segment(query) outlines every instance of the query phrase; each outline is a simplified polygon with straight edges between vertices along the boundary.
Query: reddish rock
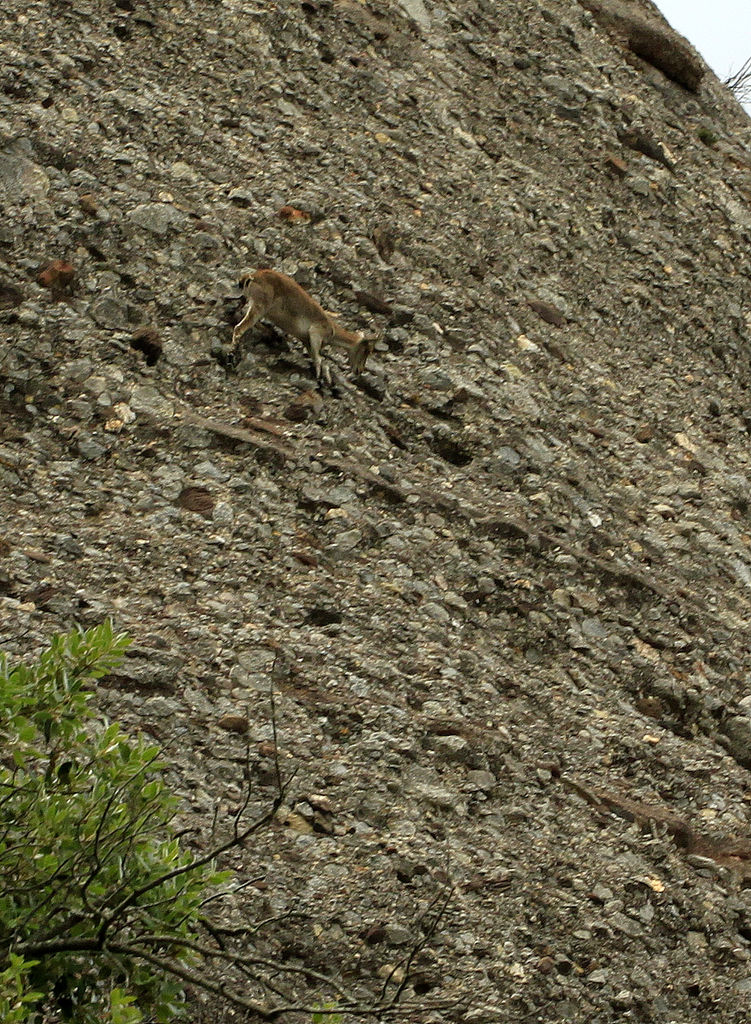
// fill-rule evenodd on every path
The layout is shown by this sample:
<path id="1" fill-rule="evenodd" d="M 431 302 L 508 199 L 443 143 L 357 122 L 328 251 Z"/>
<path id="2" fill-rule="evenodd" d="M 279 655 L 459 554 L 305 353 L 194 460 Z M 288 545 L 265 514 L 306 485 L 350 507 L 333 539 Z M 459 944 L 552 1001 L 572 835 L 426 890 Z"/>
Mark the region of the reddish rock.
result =
<path id="1" fill-rule="evenodd" d="M 75 278 L 75 269 L 70 263 L 64 260 L 58 259 L 49 263 L 38 275 L 37 280 L 38 284 L 53 291 L 58 291 L 69 290 L 73 283 Z"/>
<path id="2" fill-rule="evenodd" d="M 529 307 L 544 321 L 556 327 L 561 327 L 565 325 L 566 321 L 564 314 L 554 305 L 537 299 L 528 300 Z"/>
<path id="3" fill-rule="evenodd" d="M 184 488 L 177 500 L 177 504 L 181 507 L 187 510 L 199 513 L 205 516 L 210 516 L 215 506 L 215 500 L 212 495 L 206 488 L 194 486 Z"/>
<path id="4" fill-rule="evenodd" d="M 310 213 L 285 204 L 278 212 L 279 218 L 287 222 L 294 223 L 306 223 L 310 221 L 311 217 Z"/>
<path id="5" fill-rule="evenodd" d="M 249 723 L 247 717 L 233 714 L 228 714 L 220 718 L 218 722 L 219 727 L 227 731 L 243 734 L 247 732 Z"/>

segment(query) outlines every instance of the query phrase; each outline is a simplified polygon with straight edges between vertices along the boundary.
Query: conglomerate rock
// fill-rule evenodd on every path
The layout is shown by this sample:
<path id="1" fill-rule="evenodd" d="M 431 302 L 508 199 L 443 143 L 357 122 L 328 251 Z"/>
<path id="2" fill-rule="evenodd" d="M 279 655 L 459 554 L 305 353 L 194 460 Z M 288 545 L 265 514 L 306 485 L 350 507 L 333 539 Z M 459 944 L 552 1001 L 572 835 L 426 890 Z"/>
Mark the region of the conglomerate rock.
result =
<path id="1" fill-rule="evenodd" d="M 239 921 L 300 912 L 262 938 L 268 955 L 338 972 L 353 988 L 374 993 L 415 936 L 420 913 L 449 881 L 456 887 L 443 923 L 417 959 L 413 994 L 457 1002 L 420 1019 L 483 1022 L 747 1022 L 751 987 L 751 900 L 742 841 L 750 836 L 751 528 L 751 136 L 747 117 L 708 69 L 689 93 L 574 0 L 280 0 L 4 1 L 0 39 L 0 607 L 3 645 L 17 655 L 33 654 L 52 632 L 112 618 L 135 639 L 127 659 L 97 693 L 102 713 L 148 733 L 162 744 L 189 821 L 202 832 L 241 799 L 246 738 L 257 798 L 273 795 L 269 690 L 273 674 L 281 766 L 298 772 L 278 824 L 233 863 L 254 882 L 230 911 Z M 358 380 L 339 362 L 334 387 L 318 389 L 302 345 L 259 327 L 234 370 L 222 356 L 240 312 L 238 273 L 256 265 L 290 273 L 349 327 L 377 333 L 376 351 Z M 688 53 L 648 2 L 627 10 Z"/>

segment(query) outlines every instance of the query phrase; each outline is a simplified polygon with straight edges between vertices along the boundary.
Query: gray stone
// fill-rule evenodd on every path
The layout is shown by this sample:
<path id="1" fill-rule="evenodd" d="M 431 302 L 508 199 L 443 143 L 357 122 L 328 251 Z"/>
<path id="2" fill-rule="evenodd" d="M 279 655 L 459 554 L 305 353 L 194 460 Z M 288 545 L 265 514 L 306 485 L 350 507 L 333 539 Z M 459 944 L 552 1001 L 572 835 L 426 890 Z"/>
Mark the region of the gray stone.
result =
<path id="1" fill-rule="evenodd" d="M 491 792 L 497 784 L 497 780 L 493 774 L 487 771 L 481 770 L 474 770 L 467 773 L 467 783 L 486 792 Z"/>
<path id="2" fill-rule="evenodd" d="M 97 323 L 104 327 L 114 329 L 126 329 L 129 321 L 128 305 L 125 301 L 113 295 L 104 295 L 93 303 L 91 309 L 91 315 Z"/>
<path id="3" fill-rule="evenodd" d="M 450 622 L 451 617 L 448 611 L 440 605 L 432 601 L 424 602 L 421 608 L 423 614 L 440 623 L 446 623 Z"/>
<path id="4" fill-rule="evenodd" d="M 619 931 L 634 939 L 643 937 L 644 932 L 642 926 L 637 922 L 631 918 L 619 912 L 614 912 L 608 919 L 610 924 Z"/>
<path id="5" fill-rule="evenodd" d="M 80 439 L 77 444 L 78 450 L 82 457 L 88 461 L 93 461 L 102 458 L 108 451 L 107 447 L 92 439 Z"/>
<path id="6" fill-rule="evenodd" d="M 5 143 L 0 150 L 0 187 L 8 203 L 19 203 L 29 200 L 42 200 L 46 198 L 50 188 L 50 180 L 44 169 L 31 159 L 33 152 L 29 140 L 25 138 L 19 138 Z"/>
<path id="7" fill-rule="evenodd" d="M 234 513 L 231 504 L 220 500 L 215 506 L 212 515 L 212 519 L 215 525 L 226 528 L 232 526 L 234 522 Z"/>
<path id="8" fill-rule="evenodd" d="M 156 235 L 165 235 L 171 229 L 177 230 L 182 226 L 186 218 L 184 213 L 167 203 L 146 203 L 135 207 L 128 216 L 133 224 Z"/>
<path id="9" fill-rule="evenodd" d="M 387 941 L 393 945 L 406 945 L 414 941 L 414 932 L 412 928 L 396 924 L 387 924 L 385 930 Z"/>
<path id="10" fill-rule="evenodd" d="M 593 617 L 589 617 L 582 620 L 581 628 L 584 635 L 593 639 L 604 639 L 608 637 L 609 633 L 609 628 L 600 619 Z"/>
<path id="11" fill-rule="evenodd" d="M 154 387 L 150 385 L 142 385 L 133 389 L 129 403 L 132 410 L 138 414 L 145 414 L 159 420 L 170 419 L 173 414 L 174 406 L 172 402 L 163 395 Z"/>
<path id="12" fill-rule="evenodd" d="M 731 716 L 722 726 L 722 730 L 727 738 L 730 752 L 738 763 L 747 767 L 751 767 L 751 716 Z"/>

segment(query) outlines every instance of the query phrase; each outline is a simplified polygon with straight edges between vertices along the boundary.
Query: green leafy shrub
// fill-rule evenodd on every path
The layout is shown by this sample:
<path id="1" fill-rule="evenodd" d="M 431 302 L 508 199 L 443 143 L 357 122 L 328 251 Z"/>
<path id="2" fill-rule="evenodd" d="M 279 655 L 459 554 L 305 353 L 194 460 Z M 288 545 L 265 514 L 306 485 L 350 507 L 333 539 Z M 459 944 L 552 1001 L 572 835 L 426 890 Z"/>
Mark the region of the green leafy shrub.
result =
<path id="1" fill-rule="evenodd" d="M 172 824 L 177 805 L 163 778 L 157 748 L 125 736 L 117 724 L 105 725 L 93 711 L 93 683 L 115 667 L 130 641 L 106 623 L 89 631 L 57 636 L 35 664 L 11 666 L 0 654 L 0 1019 L 6 1024 L 32 1024 L 41 1017 L 84 1024 L 134 1024 L 142 1020 L 170 1022 L 184 1010 L 184 983 L 198 954 L 190 948 L 200 907 L 210 889 L 224 879 L 209 857 L 196 859 L 179 845 Z"/>

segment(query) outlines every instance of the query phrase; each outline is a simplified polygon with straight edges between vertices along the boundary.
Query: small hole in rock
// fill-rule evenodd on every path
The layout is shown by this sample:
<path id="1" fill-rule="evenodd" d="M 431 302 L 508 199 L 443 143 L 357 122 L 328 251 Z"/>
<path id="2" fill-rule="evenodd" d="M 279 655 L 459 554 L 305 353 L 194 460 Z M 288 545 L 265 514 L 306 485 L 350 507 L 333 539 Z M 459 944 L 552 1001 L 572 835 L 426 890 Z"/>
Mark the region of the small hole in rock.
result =
<path id="1" fill-rule="evenodd" d="M 433 439 L 431 447 L 436 454 L 450 464 L 459 467 L 463 467 L 472 462 L 474 456 L 465 449 L 465 448 L 450 437 L 441 437 Z"/>

